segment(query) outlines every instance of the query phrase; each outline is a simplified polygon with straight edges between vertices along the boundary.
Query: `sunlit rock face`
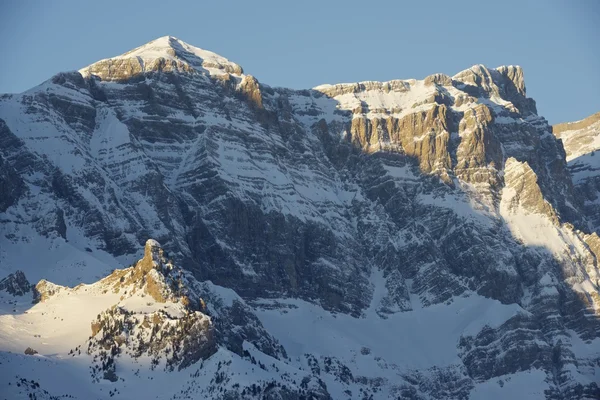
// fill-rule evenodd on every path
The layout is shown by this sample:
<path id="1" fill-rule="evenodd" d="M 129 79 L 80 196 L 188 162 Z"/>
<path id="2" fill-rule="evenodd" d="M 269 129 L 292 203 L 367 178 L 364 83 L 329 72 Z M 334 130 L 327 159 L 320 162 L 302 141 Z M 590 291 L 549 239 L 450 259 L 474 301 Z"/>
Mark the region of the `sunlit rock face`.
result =
<path id="1" fill-rule="evenodd" d="M 117 57 L 100 61 L 77 72 L 62 73 L 28 92 L 0 97 L 0 167 L 3 269 L 19 270 L 17 251 L 34 236 L 77 259 L 68 266 L 52 258 L 30 273 L 40 278 L 52 273 L 67 283 L 83 271 L 101 275 L 105 260 L 138 261 L 131 273 L 142 278 L 148 295 L 158 303 L 172 301 L 159 278 L 178 264 L 200 281 L 233 289 L 242 298 L 214 321 L 218 345 L 244 357 L 248 342 L 268 357 L 310 370 L 303 385 L 324 398 L 348 391 L 387 398 L 465 398 L 485 385 L 525 371 L 542 374 L 543 397 L 569 400 L 599 393 L 593 376 L 598 359 L 599 274 L 595 175 L 580 178 L 570 145 L 589 148 L 598 122 L 554 129 L 537 113 L 534 100 L 527 98 L 523 70 L 515 65 L 492 69 L 478 64 L 455 75 L 435 74 L 424 79 L 325 85 L 302 91 L 268 86 L 223 57 L 166 36 Z M 483 298 L 495 306 L 474 306 L 465 323 L 439 333 L 455 339 L 448 345 L 453 357 L 423 365 L 357 347 L 356 354 L 380 358 L 370 376 L 352 352 L 323 354 L 313 339 L 290 340 L 292 333 L 280 334 L 281 346 L 258 323 L 275 311 L 294 316 L 314 307 L 325 315 L 341 315 L 332 326 L 346 320 L 391 325 L 401 343 L 411 336 L 407 327 L 429 331 L 429 327 L 394 323 L 439 310 L 460 314 Z M 511 314 L 469 330 L 470 320 L 485 320 L 489 307 L 509 307 Z M 189 306 L 202 313 L 199 299 L 188 296 Z M 584 139 L 571 139 L 567 132 L 584 130 Z M 285 355 L 306 346 L 299 360 Z M 124 321 L 128 316 L 118 312 L 110 317 Z"/>
<path id="2" fill-rule="evenodd" d="M 589 229 L 596 232 L 600 229 L 600 163 L 597 159 L 596 152 L 600 147 L 600 112 L 581 120 L 569 123 L 558 124 L 552 127 L 554 135 L 562 141 L 566 154 L 566 158 L 576 189 L 577 195 L 582 199 L 584 212 L 588 218 Z"/>

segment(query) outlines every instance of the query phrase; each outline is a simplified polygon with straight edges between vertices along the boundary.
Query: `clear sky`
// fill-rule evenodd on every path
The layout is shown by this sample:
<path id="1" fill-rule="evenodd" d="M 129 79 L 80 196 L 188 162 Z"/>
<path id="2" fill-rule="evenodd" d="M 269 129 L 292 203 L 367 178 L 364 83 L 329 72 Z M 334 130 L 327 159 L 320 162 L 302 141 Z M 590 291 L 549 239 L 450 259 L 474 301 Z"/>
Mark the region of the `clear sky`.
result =
<path id="1" fill-rule="evenodd" d="M 213 51 L 243 66 L 244 70 L 268 85 L 296 88 L 309 88 L 324 83 L 352 82 L 364 80 L 420 79 L 437 71 L 452 75 L 475 64 L 484 64 L 491 67 L 507 64 L 519 64 L 524 68 L 528 95 L 536 99 L 539 113 L 553 123 L 580 119 L 600 110 L 600 1 L 596 0 L 404 1 L 312 1 L 164 1 L 104 0 L 99 2 L 58 0 L 52 1 L 24 1 L 0 1 L 0 93 L 23 91 L 40 83 L 58 72 L 78 69 L 100 59 L 120 54 L 161 36 L 172 35 L 190 44 Z"/>

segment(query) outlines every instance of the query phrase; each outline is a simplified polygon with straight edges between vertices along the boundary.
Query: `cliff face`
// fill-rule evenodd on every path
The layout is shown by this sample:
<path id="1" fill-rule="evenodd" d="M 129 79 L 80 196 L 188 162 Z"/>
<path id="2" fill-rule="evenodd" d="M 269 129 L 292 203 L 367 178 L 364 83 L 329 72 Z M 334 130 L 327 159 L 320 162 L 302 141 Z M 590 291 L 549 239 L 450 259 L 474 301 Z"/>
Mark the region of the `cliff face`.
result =
<path id="1" fill-rule="evenodd" d="M 367 152 L 396 151 L 417 160 L 421 171 L 427 174 L 435 174 L 449 184 L 456 178 L 461 182 L 478 185 L 480 189 L 496 193 L 501 185 L 498 174 L 502 171 L 504 159 L 515 157 L 529 163 L 541 180 L 547 181 L 547 195 L 563 213 L 576 218 L 576 212 L 565 205 L 565 201 L 573 203 L 572 186 L 565 170 L 563 149 L 549 133 L 550 129 L 543 118 L 537 116 L 534 101 L 526 97 L 523 73 L 520 67 L 512 66 L 488 69 L 480 64 L 451 77 L 441 74 L 432 75 L 421 81 L 395 81 L 382 84 L 378 83 L 327 85 L 315 88 L 340 103 L 336 107 L 352 111 L 351 141 Z"/>
<path id="2" fill-rule="evenodd" d="M 583 209 L 588 218 L 589 230 L 597 232 L 600 227 L 600 209 L 599 204 L 600 180 L 599 176 L 600 162 L 596 158 L 596 152 L 600 147 L 600 113 L 597 113 L 577 122 L 558 124 L 552 127 L 554 135 L 562 141 L 566 152 L 566 158 L 576 189 L 577 196 L 583 201 Z"/>
<path id="3" fill-rule="evenodd" d="M 301 91 L 266 86 L 225 58 L 166 36 L 118 57 L 100 61 L 77 72 L 63 73 L 21 95 L 4 95 L 0 100 L 0 184 L 5 194 L 0 200 L 2 268 L 8 272 L 25 267 L 27 275 L 68 283 L 96 276 L 111 264 L 136 260 L 141 243 L 153 236 L 169 250 L 169 258 L 199 279 L 235 290 L 254 311 L 228 311 L 222 330 L 261 320 L 271 335 L 280 339 L 285 351 L 269 340 L 254 347 L 280 361 L 286 350 L 311 372 L 309 381 L 314 393 L 342 393 L 359 388 L 384 397 L 394 394 L 417 398 L 461 398 L 490 382 L 527 371 L 542 371 L 541 393 L 549 398 L 571 399 L 596 395 L 598 389 L 591 372 L 598 361 L 599 322 L 597 216 L 593 178 L 581 180 L 571 158 L 569 129 L 550 127 L 527 96 L 522 69 L 516 65 L 491 69 L 478 64 L 451 77 L 440 73 L 418 80 L 325 85 Z M 440 310 L 455 313 L 472 312 L 466 321 L 488 321 L 474 329 L 451 325 L 435 328 L 451 339 L 448 358 L 432 356 L 433 363 L 405 360 L 376 346 L 381 342 L 392 348 L 398 339 L 373 335 L 351 341 L 340 321 L 382 324 L 408 341 L 413 315 L 429 315 Z M 271 318 L 300 317 L 306 313 L 323 313 L 327 328 L 340 333 L 351 350 L 336 352 L 268 324 Z M 262 336 L 262 330 L 247 330 L 222 341 L 242 355 L 245 341 Z M 355 357 L 357 353 L 394 367 L 379 367 L 367 374 Z M 152 287 L 153 260 L 145 257 L 137 268 L 149 275 L 146 283 Z M 593 141 L 595 124 L 584 125 L 585 138 L 572 143 Z M 39 245 L 39 258 L 21 250 L 31 244 Z M 360 348 L 373 340 L 371 355 Z M 488 310 L 502 316 L 489 320 Z M 413 338 L 416 347 L 429 345 Z"/>

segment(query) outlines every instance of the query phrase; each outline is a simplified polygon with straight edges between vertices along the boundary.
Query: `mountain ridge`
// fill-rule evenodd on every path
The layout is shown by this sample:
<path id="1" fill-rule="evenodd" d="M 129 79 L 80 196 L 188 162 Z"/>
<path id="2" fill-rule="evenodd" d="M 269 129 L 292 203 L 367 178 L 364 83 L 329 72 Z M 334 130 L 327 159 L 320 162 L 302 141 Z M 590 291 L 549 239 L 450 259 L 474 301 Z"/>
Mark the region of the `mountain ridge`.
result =
<path id="1" fill-rule="evenodd" d="M 202 60 L 204 55 L 210 64 L 211 59 L 215 60 L 215 69 L 220 69 L 235 75 L 244 75 L 243 68 L 237 64 L 214 52 L 193 46 L 171 35 L 166 35 L 153 40 L 117 56 L 102 59 L 78 70 L 84 77 L 91 75 L 97 64 L 101 64 L 111 60 L 121 60 L 130 58 L 145 59 L 152 61 L 157 59 L 178 60 L 186 61 L 185 53 L 193 55 Z M 502 65 L 495 68 L 489 68 L 482 64 L 474 64 L 473 66 L 457 73 L 451 77 L 443 73 L 434 73 L 419 80 L 437 83 L 451 79 L 460 79 L 470 72 L 480 73 L 482 71 L 495 71 L 509 75 L 515 86 L 525 95 L 525 88 L 522 68 L 518 65 Z M 359 86 L 365 86 L 369 84 L 389 84 L 407 82 L 415 82 L 420 79 L 409 78 L 407 79 L 394 79 L 387 81 L 373 81 L 345 82 L 330 84 L 326 83 L 318 85 L 309 89 L 297 89 L 299 91 L 310 89 L 320 91 L 334 87 Z M 137 73 L 145 73 L 144 64 L 140 62 L 140 68 Z"/>

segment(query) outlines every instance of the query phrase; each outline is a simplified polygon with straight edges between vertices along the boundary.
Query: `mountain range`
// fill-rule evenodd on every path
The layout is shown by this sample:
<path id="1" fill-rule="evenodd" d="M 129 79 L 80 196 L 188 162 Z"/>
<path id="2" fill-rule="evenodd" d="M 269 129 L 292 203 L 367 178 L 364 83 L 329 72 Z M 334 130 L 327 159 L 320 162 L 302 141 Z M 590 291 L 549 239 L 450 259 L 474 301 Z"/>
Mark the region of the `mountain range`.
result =
<path id="1" fill-rule="evenodd" d="M 580 121 L 550 126 L 527 96 L 523 70 L 517 66 L 487 67 L 479 64 L 453 75 L 435 74 L 422 79 L 323 85 L 303 91 L 266 85 L 225 58 L 167 35 L 119 56 L 103 60 L 77 71 L 60 73 L 24 93 L 0 95 L 0 386 L 8 398 L 311 399 L 600 399 L 600 154 L 600 113 Z"/>

